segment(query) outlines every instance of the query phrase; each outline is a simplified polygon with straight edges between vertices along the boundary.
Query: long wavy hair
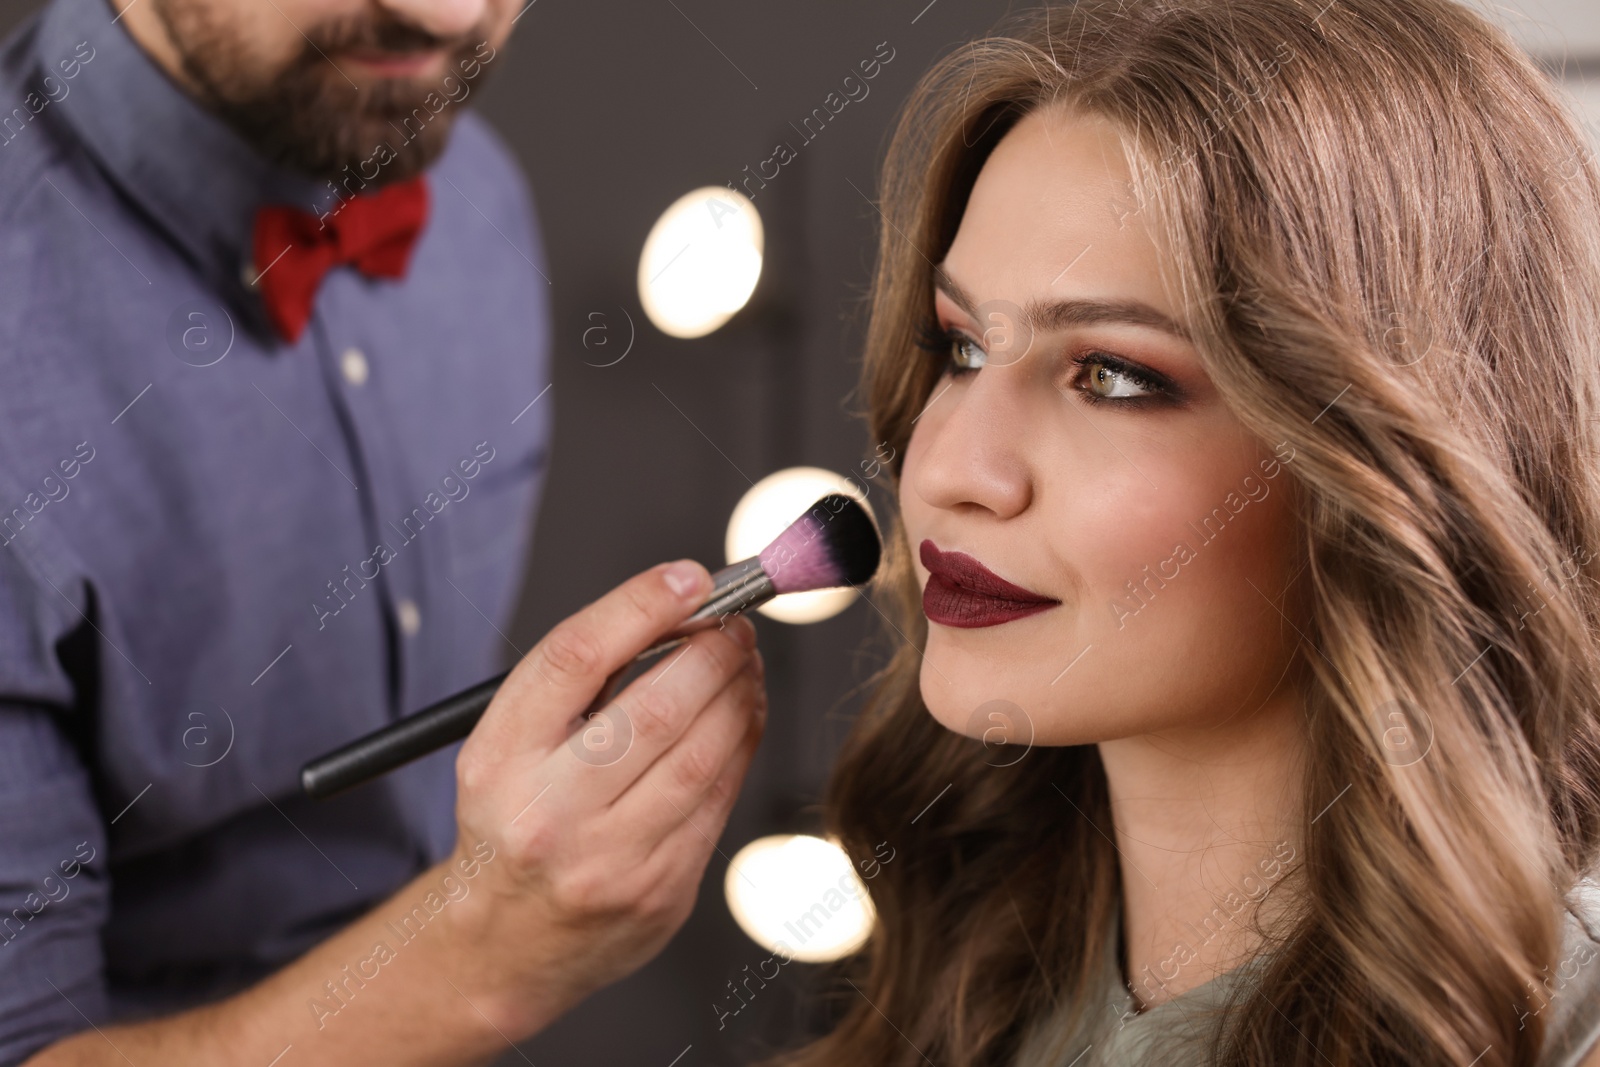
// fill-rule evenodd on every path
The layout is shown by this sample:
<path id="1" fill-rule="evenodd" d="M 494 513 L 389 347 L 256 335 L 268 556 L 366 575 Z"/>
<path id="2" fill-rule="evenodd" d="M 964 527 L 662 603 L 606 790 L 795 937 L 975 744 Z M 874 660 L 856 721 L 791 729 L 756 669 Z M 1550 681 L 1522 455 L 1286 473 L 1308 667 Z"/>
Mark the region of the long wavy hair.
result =
<path id="1" fill-rule="evenodd" d="M 861 383 L 866 419 L 897 491 L 908 436 L 941 371 L 915 348 L 919 325 L 933 317 L 931 269 L 949 247 L 981 163 L 1020 115 L 1057 105 L 1110 119 L 1122 133 L 1136 205 L 1172 254 L 1163 265 L 1209 376 L 1239 419 L 1264 442 L 1288 441 L 1309 592 L 1301 629 L 1311 747 L 1289 933 L 1273 939 L 1258 993 L 1230 1003 L 1212 1062 L 1229 1065 L 1534 1065 L 1545 1038 L 1544 985 L 1556 967 L 1565 897 L 1600 851 L 1600 464 L 1600 174 L 1581 128 L 1543 72 L 1502 32 L 1450 0 L 1085 0 L 1022 14 L 940 60 L 914 88 L 889 145 L 879 192 L 883 217 Z M 888 614 L 894 648 L 844 746 L 824 800 L 824 826 L 867 871 L 878 922 L 868 944 L 834 971 L 832 1031 L 769 1062 L 799 1067 L 1010 1064 L 1030 1026 L 1060 1010 L 1088 1011 L 1121 888 L 1105 777 L 1096 745 L 1040 747 L 1002 768 L 982 742 L 948 731 L 928 714 L 917 685 L 926 627 L 902 522 L 892 515 L 876 598 Z M 1421 759 L 1395 757 L 1395 723 L 1400 722 Z"/>

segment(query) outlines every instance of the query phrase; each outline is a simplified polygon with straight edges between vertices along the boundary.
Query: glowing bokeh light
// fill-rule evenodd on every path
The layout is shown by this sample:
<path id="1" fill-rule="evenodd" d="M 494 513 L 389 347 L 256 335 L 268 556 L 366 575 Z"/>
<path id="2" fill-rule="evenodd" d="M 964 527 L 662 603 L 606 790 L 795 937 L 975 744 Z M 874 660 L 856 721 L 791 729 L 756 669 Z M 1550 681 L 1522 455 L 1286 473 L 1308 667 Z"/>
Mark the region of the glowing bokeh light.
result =
<path id="1" fill-rule="evenodd" d="M 703 337 L 722 326 L 747 303 L 759 280 L 763 259 L 763 229 L 759 213 L 747 196 L 724 186 L 705 186 L 684 195 L 668 207 L 648 233 L 637 270 L 640 300 L 650 320 L 663 332 L 677 338 Z"/>
<path id="2" fill-rule="evenodd" d="M 756 839 L 739 850 L 732 859 L 723 886 L 730 911 L 744 932 L 765 949 L 802 962 L 822 962 L 837 959 L 858 949 L 869 937 L 876 917 L 866 886 L 856 873 L 849 858 L 835 840 L 803 835 L 772 835 Z"/>

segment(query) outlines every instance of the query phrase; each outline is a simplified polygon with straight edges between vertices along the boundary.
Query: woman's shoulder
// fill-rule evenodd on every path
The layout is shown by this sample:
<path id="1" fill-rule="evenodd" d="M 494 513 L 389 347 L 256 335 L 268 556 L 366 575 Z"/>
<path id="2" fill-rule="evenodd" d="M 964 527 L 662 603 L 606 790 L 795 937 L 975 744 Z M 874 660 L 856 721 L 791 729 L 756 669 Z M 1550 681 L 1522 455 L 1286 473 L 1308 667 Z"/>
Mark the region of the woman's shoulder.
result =
<path id="1" fill-rule="evenodd" d="M 1546 1043 L 1538 1067 L 1577 1067 L 1600 1039 L 1600 884 L 1593 873 L 1578 882 L 1569 895 L 1563 918 L 1562 953 L 1554 970 L 1543 978 L 1543 989 L 1532 999 L 1532 1014 L 1546 1014 Z"/>
<path id="2" fill-rule="evenodd" d="M 1047 1019 L 1037 1020 L 1011 1067 L 1041 1067 L 1070 1062 L 1088 1046 L 1101 1045 L 1101 1062 L 1155 1062 L 1144 1055 L 1153 1041 L 1195 1041 L 1205 1035 L 1187 1025 L 1189 1011 L 1177 1012 L 1178 1008 L 1213 1007 L 1224 999 L 1234 983 L 1249 980 L 1254 968 L 1245 967 L 1223 975 L 1139 1016 L 1123 1010 L 1133 1002 L 1120 979 L 1120 968 L 1114 955 L 1115 929 L 1113 925 L 1103 960 L 1098 996 L 1091 999 L 1091 1007 L 1077 1028 L 1063 1026 L 1064 1013 L 1058 1010 Z M 1532 1010 L 1521 1018 L 1525 1026 L 1529 1015 L 1546 1015 L 1546 1041 L 1537 1067 L 1582 1067 L 1585 1056 L 1600 1045 L 1600 867 L 1577 883 L 1569 895 L 1563 914 L 1561 954 L 1555 967 L 1543 980 L 1543 990 L 1532 998 Z"/>

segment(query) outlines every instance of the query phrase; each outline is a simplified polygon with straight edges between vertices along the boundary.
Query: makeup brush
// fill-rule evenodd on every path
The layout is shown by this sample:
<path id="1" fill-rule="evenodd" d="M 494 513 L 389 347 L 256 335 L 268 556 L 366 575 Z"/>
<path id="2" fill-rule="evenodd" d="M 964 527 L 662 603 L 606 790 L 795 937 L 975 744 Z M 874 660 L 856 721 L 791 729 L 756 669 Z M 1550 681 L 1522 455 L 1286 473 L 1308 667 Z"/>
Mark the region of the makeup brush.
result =
<path id="1" fill-rule="evenodd" d="M 881 539 L 870 513 L 856 500 L 843 494 L 829 494 L 819 499 L 758 554 L 713 572 L 713 594 L 686 620 L 607 678 L 598 696 L 580 716 L 585 719 L 604 706 L 623 683 L 623 673 L 685 641 L 693 633 L 722 623 L 727 617 L 756 607 L 780 594 L 866 584 L 877 570 L 881 554 Z M 362 783 L 469 735 L 507 676 L 507 671 L 355 740 L 306 764 L 301 771 L 302 791 L 314 798 L 326 798 Z"/>

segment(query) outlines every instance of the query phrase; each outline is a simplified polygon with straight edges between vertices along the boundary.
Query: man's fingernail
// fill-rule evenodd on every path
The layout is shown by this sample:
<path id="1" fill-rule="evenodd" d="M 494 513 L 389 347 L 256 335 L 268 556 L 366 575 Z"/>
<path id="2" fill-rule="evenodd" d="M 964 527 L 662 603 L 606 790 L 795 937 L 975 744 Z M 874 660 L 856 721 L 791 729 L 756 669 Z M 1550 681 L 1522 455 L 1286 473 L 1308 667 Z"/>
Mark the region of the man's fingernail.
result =
<path id="1" fill-rule="evenodd" d="M 748 649 L 754 648 L 757 637 L 755 628 L 752 622 L 747 618 L 741 616 L 730 627 L 734 637 L 742 646 Z"/>
<path id="2" fill-rule="evenodd" d="M 679 597 L 688 598 L 699 593 L 706 588 L 705 571 L 701 565 L 692 561 L 684 560 L 672 563 L 664 573 L 665 582 Z"/>

